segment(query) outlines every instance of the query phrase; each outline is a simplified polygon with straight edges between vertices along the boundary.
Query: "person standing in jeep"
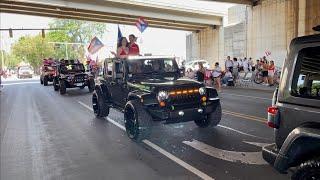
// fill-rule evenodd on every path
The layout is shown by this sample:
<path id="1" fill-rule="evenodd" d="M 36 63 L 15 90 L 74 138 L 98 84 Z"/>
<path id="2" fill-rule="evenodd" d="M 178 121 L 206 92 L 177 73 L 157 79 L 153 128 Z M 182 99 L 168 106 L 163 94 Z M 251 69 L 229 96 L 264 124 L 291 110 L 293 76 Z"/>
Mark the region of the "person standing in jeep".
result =
<path id="1" fill-rule="evenodd" d="M 136 43 L 136 39 L 137 39 L 134 34 L 130 34 L 132 35 L 129 35 L 129 55 L 135 56 L 140 55 L 140 51 L 139 47 Z"/>

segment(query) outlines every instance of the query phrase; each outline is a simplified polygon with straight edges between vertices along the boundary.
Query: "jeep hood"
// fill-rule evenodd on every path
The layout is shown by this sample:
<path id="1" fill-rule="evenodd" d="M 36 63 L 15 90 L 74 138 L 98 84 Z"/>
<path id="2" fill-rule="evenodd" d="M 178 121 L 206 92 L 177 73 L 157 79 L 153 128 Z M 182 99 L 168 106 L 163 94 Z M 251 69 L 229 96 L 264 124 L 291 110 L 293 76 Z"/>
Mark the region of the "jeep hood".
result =
<path id="1" fill-rule="evenodd" d="M 151 78 L 153 79 L 146 79 L 136 80 L 129 82 L 129 85 L 133 86 L 140 89 L 150 91 L 156 91 L 160 89 L 164 89 L 165 90 L 181 88 L 197 87 L 201 87 L 203 85 L 199 82 L 194 80 L 182 78 L 177 79 L 171 78 L 164 78 L 160 79 L 156 78 Z"/>

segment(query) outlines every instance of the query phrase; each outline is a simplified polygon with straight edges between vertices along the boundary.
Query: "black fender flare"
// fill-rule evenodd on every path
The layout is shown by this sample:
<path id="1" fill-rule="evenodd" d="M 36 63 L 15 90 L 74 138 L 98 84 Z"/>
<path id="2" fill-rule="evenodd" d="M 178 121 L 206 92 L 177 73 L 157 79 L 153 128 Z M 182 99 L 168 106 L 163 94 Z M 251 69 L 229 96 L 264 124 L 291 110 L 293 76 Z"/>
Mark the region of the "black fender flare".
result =
<path id="1" fill-rule="evenodd" d="M 151 105 L 158 104 L 158 102 L 155 96 L 150 93 L 138 91 L 133 91 L 128 94 L 127 101 L 128 101 L 136 99 L 140 100 L 140 103 L 141 101 L 143 105 L 148 105 L 146 106 Z"/>
<path id="2" fill-rule="evenodd" d="M 282 146 L 276 158 L 274 165 L 275 169 L 283 173 L 287 171 L 290 167 L 294 167 L 307 160 L 316 157 L 320 155 L 319 149 L 320 149 L 320 128 L 304 127 L 298 127 L 293 130 L 288 136 Z"/>
<path id="3" fill-rule="evenodd" d="M 127 97 L 127 101 L 138 99 L 141 99 L 143 97 L 141 96 L 142 94 L 136 91 L 132 91 L 134 92 L 129 92 L 128 96 Z"/>

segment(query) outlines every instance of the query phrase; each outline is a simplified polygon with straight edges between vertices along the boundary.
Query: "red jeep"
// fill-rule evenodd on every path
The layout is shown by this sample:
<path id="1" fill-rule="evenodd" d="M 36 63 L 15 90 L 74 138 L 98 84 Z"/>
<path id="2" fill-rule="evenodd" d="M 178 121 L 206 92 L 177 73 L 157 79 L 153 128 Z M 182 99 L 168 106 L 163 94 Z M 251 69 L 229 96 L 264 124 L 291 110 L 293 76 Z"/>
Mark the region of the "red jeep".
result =
<path id="1" fill-rule="evenodd" d="M 40 70 L 41 71 L 40 78 L 40 83 L 44 85 L 45 86 L 49 85 L 48 84 L 48 82 L 53 82 L 53 78 L 55 73 L 56 68 L 56 64 L 54 60 L 50 59 L 44 59 L 43 62 L 43 64 Z"/>

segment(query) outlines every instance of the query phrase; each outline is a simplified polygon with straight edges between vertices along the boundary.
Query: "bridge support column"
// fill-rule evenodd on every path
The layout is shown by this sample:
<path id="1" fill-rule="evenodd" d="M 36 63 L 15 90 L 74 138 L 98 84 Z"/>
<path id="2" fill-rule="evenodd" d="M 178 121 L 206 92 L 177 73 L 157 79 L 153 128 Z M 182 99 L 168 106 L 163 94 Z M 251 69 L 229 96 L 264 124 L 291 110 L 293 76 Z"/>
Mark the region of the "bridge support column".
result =
<path id="1" fill-rule="evenodd" d="M 187 61 L 193 60 L 202 59 L 209 61 L 209 62 L 212 68 L 213 67 L 215 62 L 223 61 L 224 48 L 223 27 L 221 26 L 212 26 L 214 27 L 209 27 L 200 31 L 194 32 L 187 36 L 187 45 L 186 49 L 187 53 Z"/>
<path id="2" fill-rule="evenodd" d="M 264 56 L 266 50 L 273 52 L 270 58 L 276 60 L 277 65 L 280 66 L 285 58 L 289 46 L 292 39 L 298 36 L 308 35 L 316 33 L 311 28 L 317 25 L 320 25 L 320 0 L 261 0 L 258 5 L 248 9 L 247 50 L 247 55 L 256 58 Z"/>

